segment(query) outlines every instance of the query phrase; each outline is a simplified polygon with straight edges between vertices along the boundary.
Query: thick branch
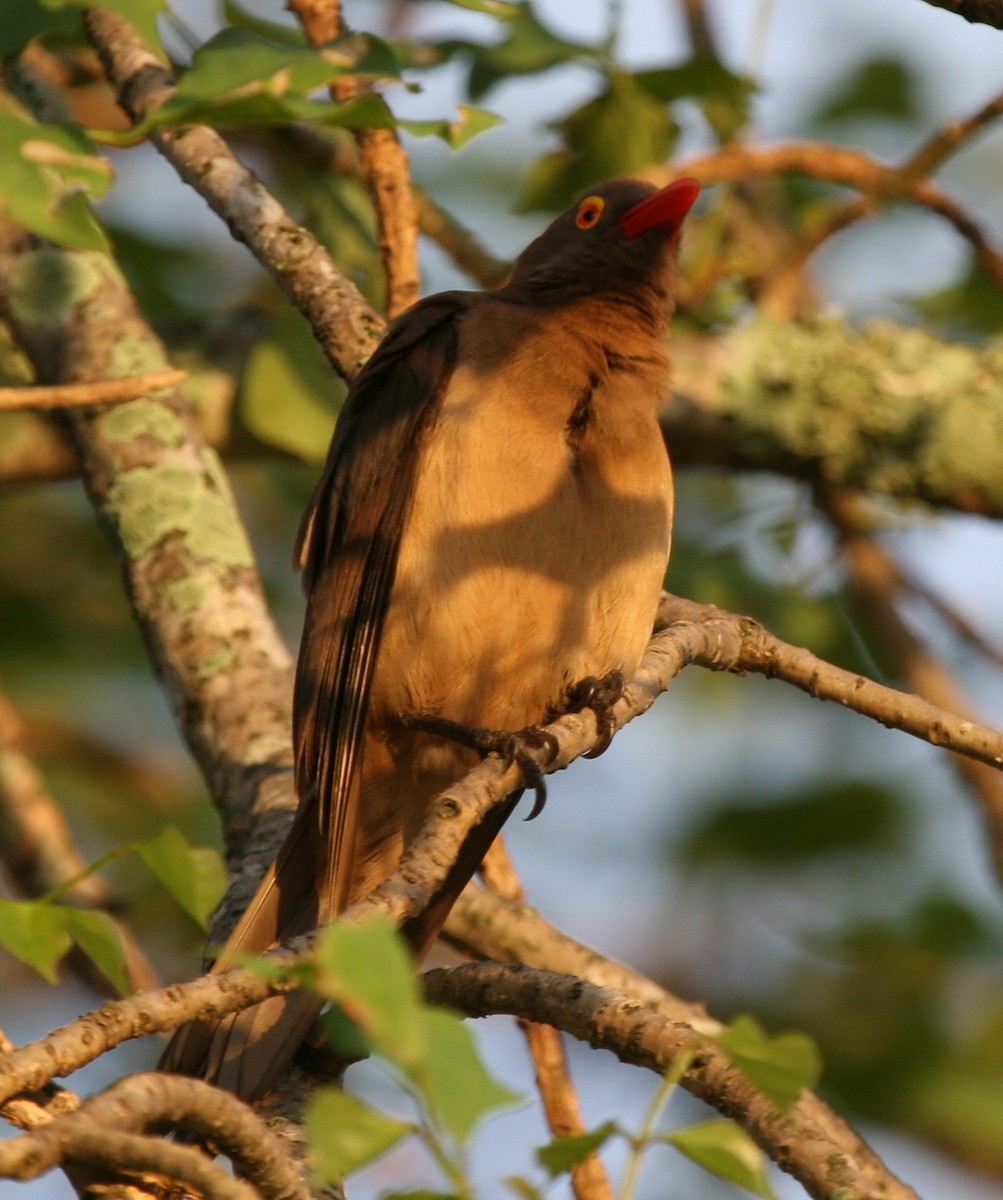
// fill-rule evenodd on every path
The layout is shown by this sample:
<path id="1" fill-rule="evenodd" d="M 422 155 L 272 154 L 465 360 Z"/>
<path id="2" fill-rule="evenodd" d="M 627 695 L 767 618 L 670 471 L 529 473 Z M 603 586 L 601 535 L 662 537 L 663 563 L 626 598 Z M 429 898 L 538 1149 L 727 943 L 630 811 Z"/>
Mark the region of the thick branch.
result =
<path id="1" fill-rule="evenodd" d="M 103 410 L 68 413 L 66 417 L 79 450 L 84 480 L 93 503 L 120 552 L 131 600 L 157 672 L 167 690 L 184 735 L 222 812 L 228 841 L 256 832 L 255 822 L 277 820 L 271 813 L 292 808 L 290 734 L 291 659 L 271 620 L 247 536 L 215 453 L 204 443 L 182 397 L 174 390 Z M 140 315 L 113 262 L 105 255 L 49 246 L 7 224 L 0 227 L 0 305 L 42 383 L 85 382 L 167 368 L 164 349 Z"/>
<path id="2" fill-rule="evenodd" d="M 506 1013 L 552 1024 L 593 1047 L 611 1050 L 619 1059 L 665 1075 L 679 1053 L 696 1049 L 694 1062 L 681 1081 L 688 1090 L 743 1126 L 781 1168 L 795 1177 L 815 1200 L 918 1200 L 915 1192 L 889 1172 L 865 1143 L 836 1117 L 831 1127 L 816 1121 L 810 1124 L 798 1119 L 797 1109 L 783 1113 L 758 1092 L 716 1044 L 694 1030 L 637 1003 L 627 994 L 584 982 L 579 978 L 523 966 L 475 963 L 429 971 L 422 977 L 427 999 L 476 1017 Z"/>
<path id="3" fill-rule="evenodd" d="M 661 419 L 673 463 L 714 465 L 778 471 L 828 488 L 849 487 L 990 516 L 1003 516 L 1003 342 L 977 346 L 946 343 L 923 331 L 883 321 L 858 332 L 836 318 L 794 323 L 759 317 L 726 335 L 689 339 L 681 333 L 674 340 L 675 397 Z"/>

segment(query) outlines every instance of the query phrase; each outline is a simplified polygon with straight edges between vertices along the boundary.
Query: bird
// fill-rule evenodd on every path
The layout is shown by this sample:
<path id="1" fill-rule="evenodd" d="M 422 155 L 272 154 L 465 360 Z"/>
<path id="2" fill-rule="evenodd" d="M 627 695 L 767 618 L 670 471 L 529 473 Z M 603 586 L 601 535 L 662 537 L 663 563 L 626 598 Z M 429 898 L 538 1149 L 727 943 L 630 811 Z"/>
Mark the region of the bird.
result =
<path id="1" fill-rule="evenodd" d="M 298 807 L 288 836 L 216 962 L 216 970 L 325 924 L 388 877 L 421 827 L 433 797 L 466 774 L 481 753 L 568 710 L 592 707 L 608 741 L 610 708 L 637 667 L 649 640 L 668 560 L 673 514 L 672 473 L 657 418 L 671 388 L 667 337 L 674 304 L 680 231 L 701 187 L 687 177 L 661 187 L 626 177 L 600 184 L 581 196 L 519 255 L 506 279 L 491 291 L 446 291 L 419 301 L 394 320 L 349 391 L 297 540 L 295 562 L 302 571 L 307 606 L 295 680 L 293 730 Z M 193 1021 L 173 1034 L 160 1069 L 207 1079 L 251 1102 L 271 1090 L 314 1024 L 320 1001 L 297 990 L 228 1017 Z M 453 904 L 516 804 L 518 791 L 471 832 L 439 896 L 403 930 L 417 962 L 429 950 Z"/>

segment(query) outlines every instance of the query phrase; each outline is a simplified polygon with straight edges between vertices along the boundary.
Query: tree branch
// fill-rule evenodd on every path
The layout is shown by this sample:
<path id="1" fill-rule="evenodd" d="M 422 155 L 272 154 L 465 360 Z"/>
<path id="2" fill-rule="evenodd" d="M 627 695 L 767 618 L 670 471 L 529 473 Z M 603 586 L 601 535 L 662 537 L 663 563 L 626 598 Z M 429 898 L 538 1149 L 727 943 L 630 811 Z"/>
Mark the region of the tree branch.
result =
<path id="1" fill-rule="evenodd" d="M 711 606 L 664 594 L 658 620 L 665 630 L 654 639 L 650 650 L 661 649 L 661 638 L 667 638 L 666 655 L 685 654 L 684 666 L 695 663 L 713 670 L 724 670 L 741 674 L 750 671 L 788 682 L 818 699 L 833 701 L 889 727 L 999 769 L 1003 767 L 1003 733 L 941 708 L 917 696 L 892 689 L 828 663 L 808 651 L 781 641 L 752 618 L 722 612 Z"/>
<path id="2" fill-rule="evenodd" d="M 548 1127 L 553 1137 L 566 1137 L 584 1134 L 586 1130 L 577 1093 L 572 1079 L 561 1033 L 551 1025 L 519 1017 L 518 1024 L 527 1044 L 534 1067 L 536 1081 Z M 525 891 L 507 848 L 504 835 L 500 834 L 491 845 L 478 871 L 487 889 L 503 898 L 519 903 L 525 900 Z M 575 1200 L 612 1200 L 613 1190 L 607 1173 L 598 1152 L 592 1152 L 572 1167 L 570 1181 Z"/>
<path id="3" fill-rule="evenodd" d="M 181 396 L 173 390 L 99 412 L 70 412 L 65 416 L 79 448 L 84 481 L 99 516 L 112 535 L 125 569 L 129 595 L 158 675 L 165 686 L 184 735 L 217 803 L 230 850 L 244 854 L 262 837 L 271 846 L 271 829 L 285 824 L 294 806 L 289 738 L 292 660 L 271 620 L 249 544 L 217 457 L 204 443 Z M 104 255 L 49 246 L 4 222 L 0 227 L 0 305 L 42 382 L 79 382 L 162 369 L 166 366 L 164 348 L 140 316 L 113 263 Z"/>
<path id="4" fill-rule="evenodd" d="M 380 252 L 387 289 L 386 310 L 389 317 L 396 316 L 419 298 L 420 278 L 418 255 L 418 220 L 412 193 L 408 160 L 395 129 L 362 129 L 355 133 L 362 169 L 376 212 Z M 310 42 L 316 47 L 328 44 L 347 31 L 342 12 L 341 0 L 290 0 L 289 6 L 299 19 Z M 333 100 L 343 101 L 361 93 L 358 80 L 346 77 L 335 82 L 330 89 Z"/>
<path id="5" fill-rule="evenodd" d="M 636 1003 L 629 995 L 566 975 L 520 965 L 474 963 L 428 971 L 421 977 L 427 999 L 475 1017 L 505 1013 L 551 1024 L 595 1048 L 608 1049 L 621 1060 L 665 1075 L 679 1054 L 696 1049 L 695 1059 L 681 1081 L 686 1089 L 743 1126 L 781 1169 L 795 1177 L 815 1200 L 840 1200 L 849 1195 L 858 1200 L 919 1200 L 914 1191 L 889 1172 L 861 1138 L 832 1113 L 832 1124 L 799 1120 L 798 1102 L 789 1113 L 779 1110 L 751 1085 L 716 1043 L 686 1025 Z"/>
<path id="6" fill-rule="evenodd" d="M 155 131 L 150 142 L 226 222 L 232 233 L 247 245 L 309 321 L 322 348 L 341 375 L 350 381 L 372 352 L 384 327 L 384 321 L 340 272 L 324 249 L 308 230 L 298 225 L 251 171 L 240 163 L 221 136 L 207 126 L 193 125 L 178 131 Z M 136 121 L 164 103 L 174 92 L 170 74 L 146 46 L 130 24 L 112 11 L 94 6 L 86 10 L 86 27 L 123 108 Z"/>
<path id="7" fill-rule="evenodd" d="M 930 654 L 899 614 L 894 599 L 907 586 L 894 561 L 879 541 L 866 531 L 860 497 L 841 493 L 822 498 L 822 504 L 837 530 L 850 572 L 850 582 L 862 599 L 864 612 L 880 637 L 882 646 L 897 660 L 907 684 L 915 693 L 936 702 L 967 720 L 975 720 L 971 705 L 948 670 Z M 952 761 L 981 807 L 990 850 L 998 877 L 1003 881 L 1003 777 L 997 769 L 969 757 L 955 755 Z"/>
<path id="8" fill-rule="evenodd" d="M 100 380 L 88 383 L 42 386 L 0 387 L 0 411 L 12 411 L 58 409 L 104 405 L 138 399 L 154 391 L 179 385 L 187 377 L 184 371 L 169 369 L 125 378 Z"/>
<path id="9" fill-rule="evenodd" d="M 980 346 L 946 343 L 919 329 L 883 321 L 863 330 L 853 330 L 837 318 L 792 323 L 758 316 L 726 335 L 689 338 L 681 329 L 673 339 L 675 395 L 662 415 L 662 426 L 674 465 L 714 465 L 776 471 L 828 488 L 854 488 L 989 516 L 1003 516 L 1003 375 L 997 343 Z"/>

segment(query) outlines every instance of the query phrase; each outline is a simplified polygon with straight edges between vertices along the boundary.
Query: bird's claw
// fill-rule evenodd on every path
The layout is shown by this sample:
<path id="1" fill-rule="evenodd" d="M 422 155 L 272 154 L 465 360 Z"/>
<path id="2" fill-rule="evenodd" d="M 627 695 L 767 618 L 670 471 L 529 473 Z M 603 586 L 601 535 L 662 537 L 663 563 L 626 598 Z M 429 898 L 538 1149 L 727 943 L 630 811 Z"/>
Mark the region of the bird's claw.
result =
<path id="1" fill-rule="evenodd" d="M 544 771 L 540 764 L 541 757 L 546 765 L 555 759 L 559 750 L 557 738 L 537 724 L 515 732 L 496 731 L 485 728 L 465 725 L 433 714 L 404 714 L 398 720 L 406 728 L 444 737 L 475 750 L 484 756 L 493 753 L 498 755 L 506 766 L 518 765 L 523 788 L 532 788 L 535 794 L 533 808 L 525 820 L 532 820 L 540 814 L 545 806 L 547 793 Z"/>
<path id="2" fill-rule="evenodd" d="M 597 729 L 597 742 L 583 757 L 593 759 L 603 754 L 610 744 L 616 725 L 613 709 L 624 693 L 626 682 L 622 672 L 615 670 L 602 677 L 588 676 L 569 689 L 567 711 L 578 711 L 588 708 L 594 713 Z"/>

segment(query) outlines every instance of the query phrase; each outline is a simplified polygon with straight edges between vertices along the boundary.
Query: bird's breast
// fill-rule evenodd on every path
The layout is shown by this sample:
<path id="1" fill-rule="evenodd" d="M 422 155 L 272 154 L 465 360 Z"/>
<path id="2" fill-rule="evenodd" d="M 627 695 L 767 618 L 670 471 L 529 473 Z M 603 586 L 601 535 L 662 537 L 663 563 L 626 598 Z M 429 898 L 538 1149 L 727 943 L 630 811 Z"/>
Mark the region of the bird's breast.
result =
<path id="1" fill-rule="evenodd" d="M 504 356 L 462 353 L 423 451 L 411 511 L 404 534 L 374 689 L 374 710 L 387 714 L 421 711 L 496 729 L 516 729 L 543 718 L 577 680 L 616 669 L 632 674 L 649 639 L 668 554 L 672 511 L 671 476 L 656 414 L 667 390 L 667 362 L 656 353 L 643 370 L 610 370 L 601 347 L 549 335 L 544 330 L 527 332 L 527 343 Z"/>

